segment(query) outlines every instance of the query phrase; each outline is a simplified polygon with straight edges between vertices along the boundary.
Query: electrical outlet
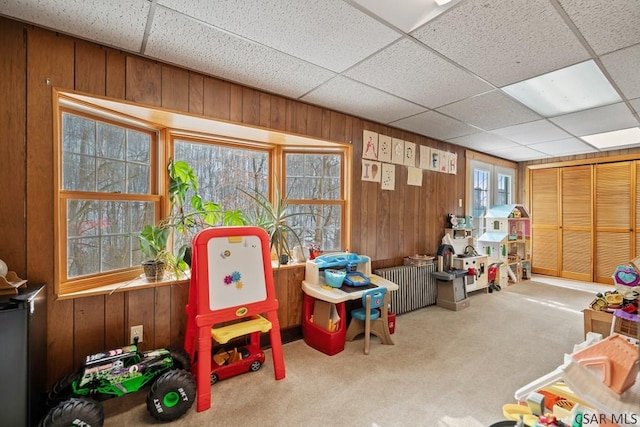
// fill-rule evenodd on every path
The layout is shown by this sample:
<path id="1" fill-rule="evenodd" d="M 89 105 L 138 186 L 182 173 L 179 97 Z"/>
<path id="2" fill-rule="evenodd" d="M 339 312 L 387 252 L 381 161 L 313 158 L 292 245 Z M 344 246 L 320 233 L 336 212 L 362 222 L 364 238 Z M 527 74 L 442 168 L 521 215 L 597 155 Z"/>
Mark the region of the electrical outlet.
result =
<path id="1" fill-rule="evenodd" d="M 130 327 L 130 343 L 135 343 L 137 337 L 137 342 L 138 344 L 143 342 L 143 325 L 139 325 L 135 326 Z"/>

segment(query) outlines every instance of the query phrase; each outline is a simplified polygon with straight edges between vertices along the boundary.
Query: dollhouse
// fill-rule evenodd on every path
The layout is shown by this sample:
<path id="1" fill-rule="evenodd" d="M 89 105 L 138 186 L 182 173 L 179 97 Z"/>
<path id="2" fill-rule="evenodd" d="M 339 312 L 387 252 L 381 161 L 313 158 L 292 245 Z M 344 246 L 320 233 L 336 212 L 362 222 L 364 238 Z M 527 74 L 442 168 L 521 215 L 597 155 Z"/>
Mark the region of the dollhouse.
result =
<path id="1" fill-rule="evenodd" d="M 477 240 L 478 252 L 489 256 L 489 262 L 503 262 L 504 270 L 512 282 L 517 282 L 522 279 L 528 279 L 530 275 L 530 261 L 531 255 L 530 242 L 531 230 L 529 213 L 523 205 L 514 204 L 496 205 L 488 210 L 484 217 L 485 223 L 485 232 Z"/>

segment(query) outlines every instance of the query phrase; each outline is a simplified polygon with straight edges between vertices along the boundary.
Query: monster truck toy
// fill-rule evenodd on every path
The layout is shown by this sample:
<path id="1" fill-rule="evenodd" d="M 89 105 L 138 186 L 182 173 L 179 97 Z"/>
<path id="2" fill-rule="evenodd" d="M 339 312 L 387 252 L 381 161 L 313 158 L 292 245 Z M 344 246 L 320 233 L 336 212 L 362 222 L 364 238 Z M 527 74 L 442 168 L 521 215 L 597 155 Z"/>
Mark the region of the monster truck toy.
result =
<path id="1" fill-rule="evenodd" d="M 182 348 L 160 349 L 140 352 L 135 344 L 87 356 L 80 370 L 59 380 L 48 394 L 48 402 L 52 407 L 40 423 L 40 427 L 57 427 L 75 425 L 98 427 L 103 425 L 104 417 L 102 406 L 98 401 L 135 392 L 147 385 L 151 384 L 147 397 L 147 409 L 152 416 L 161 421 L 169 421 L 179 418 L 192 406 L 196 395 L 196 383 L 190 371 L 190 358 Z"/>

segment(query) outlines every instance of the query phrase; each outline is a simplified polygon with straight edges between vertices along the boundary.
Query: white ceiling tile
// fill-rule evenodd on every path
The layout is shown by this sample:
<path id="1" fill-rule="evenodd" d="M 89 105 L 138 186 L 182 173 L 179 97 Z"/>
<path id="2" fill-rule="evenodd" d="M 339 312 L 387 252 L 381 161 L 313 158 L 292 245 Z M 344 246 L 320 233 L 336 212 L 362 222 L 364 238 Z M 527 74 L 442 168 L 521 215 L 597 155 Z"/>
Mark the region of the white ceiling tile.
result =
<path id="1" fill-rule="evenodd" d="M 241 0 L 209 1 L 193 0 L 159 0 L 160 4 L 225 30 L 297 57 L 336 72 L 341 72 L 402 36 L 395 31 L 341 0 L 325 0 L 321 1 Z"/>
<path id="2" fill-rule="evenodd" d="M 419 40 L 497 86 L 506 85 L 589 59 L 588 53 L 555 10 L 548 0 L 506 1 L 467 0 L 412 33 Z"/>
<path id="3" fill-rule="evenodd" d="M 145 0 L 114 0 L 107 2 L 96 0 L 43 0 L 21 1 L 1 0 L 0 5 L 0 14 L 13 17 L 83 38 L 96 41 L 104 45 L 117 47 L 129 51 L 140 52 L 146 23 L 151 3 Z"/>
<path id="4" fill-rule="evenodd" d="M 472 127 L 443 115 L 435 111 L 429 111 L 396 121 L 391 124 L 402 129 L 412 131 L 422 135 L 426 135 L 432 138 L 444 140 L 479 132 L 477 128 Z"/>
<path id="5" fill-rule="evenodd" d="M 586 40 L 598 55 L 614 51 L 640 42 L 640 7 L 637 0 L 613 0 L 605 1 L 583 0 L 558 0 L 561 5 Z"/>
<path id="6" fill-rule="evenodd" d="M 640 98 L 638 98 L 636 99 L 630 100 L 630 102 L 633 108 L 635 109 L 636 113 L 639 113 L 640 115 Z"/>
<path id="7" fill-rule="evenodd" d="M 498 129 L 493 130 L 492 132 L 514 141 L 523 145 L 528 145 L 545 141 L 552 141 L 570 137 L 571 135 L 546 120 L 540 120 L 536 121 Z"/>
<path id="8" fill-rule="evenodd" d="M 528 147 L 521 146 L 511 148 L 495 150 L 488 150 L 487 153 L 490 154 L 507 159 L 515 161 L 526 161 L 543 158 L 547 158 L 552 156 L 547 155 L 536 150 L 534 150 Z"/>
<path id="9" fill-rule="evenodd" d="M 401 0 L 401 2 L 397 2 L 374 0 L 352 0 L 355 2 L 404 32 L 408 32 L 434 18 L 457 3 L 462 0 L 448 0 L 445 5 L 439 6 L 435 1 L 413 0 Z"/>
<path id="10" fill-rule="evenodd" d="M 624 95 L 628 99 L 640 97 L 640 44 L 605 55 L 601 57 L 602 62 Z"/>
<path id="11" fill-rule="evenodd" d="M 488 151 L 502 149 L 506 149 L 522 147 L 521 145 L 502 137 L 488 132 L 484 132 L 450 139 L 447 141 L 452 143 L 481 151 Z"/>
<path id="12" fill-rule="evenodd" d="M 425 111 L 425 109 L 409 102 L 343 77 L 338 76 L 320 87 L 303 96 L 301 100 L 358 116 L 383 123 L 393 122 L 401 118 L 417 114 Z"/>
<path id="13" fill-rule="evenodd" d="M 560 116 L 549 119 L 568 132 L 575 136 L 581 136 L 638 126 L 638 122 L 633 116 L 626 104 L 621 103 L 611 105 L 592 109 Z"/>
<path id="14" fill-rule="evenodd" d="M 551 141 L 533 144 L 527 146 L 530 148 L 552 156 L 557 156 L 579 154 L 599 151 L 577 138 L 568 138 L 555 141 Z"/>
<path id="15" fill-rule="evenodd" d="M 490 85 L 446 61 L 417 43 L 407 39 L 404 39 L 367 59 L 344 74 L 349 77 L 386 91 L 429 108 L 434 108 L 494 89 Z M 411 57 L 411 61 L 406 60 Z"/>
<path id="16" fill-rule="evenodd" d="M 231 35 L 166 9 L 159 7 L 156 11 L 144 54 L 189 68 L 196 69 L 213 75 L 250 86 L 296 98 L 334 76 L 330 71 L 272 49 Z"/>
<path id="17" fill-rule="evenodd" d="M 437 109 L 437 110 L 469 124 L 485 130 L 491 130 L 531 121 L 539 120 L 541 117 L 506 95 L 497 90 L 489 92 L 466 99 Z"/>

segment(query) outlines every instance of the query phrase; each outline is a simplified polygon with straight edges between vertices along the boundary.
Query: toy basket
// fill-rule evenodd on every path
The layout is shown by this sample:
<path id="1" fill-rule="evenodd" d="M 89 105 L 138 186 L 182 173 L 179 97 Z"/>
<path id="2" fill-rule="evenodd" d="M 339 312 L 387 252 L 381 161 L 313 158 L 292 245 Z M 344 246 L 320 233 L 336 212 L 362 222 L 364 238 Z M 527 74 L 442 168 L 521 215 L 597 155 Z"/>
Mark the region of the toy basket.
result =
<path id="1" fill-rule="evenodd" d="M 347 274 L 345 270 L 328 269 L 324 271 L 325 279 L 325 283 L 329 286 L 336 288 L 341 287 Z"/>

